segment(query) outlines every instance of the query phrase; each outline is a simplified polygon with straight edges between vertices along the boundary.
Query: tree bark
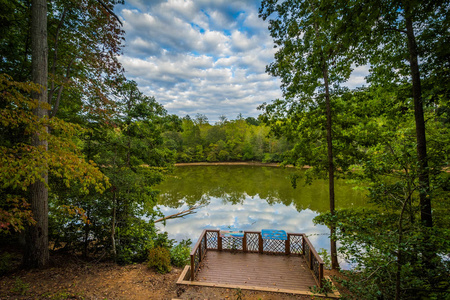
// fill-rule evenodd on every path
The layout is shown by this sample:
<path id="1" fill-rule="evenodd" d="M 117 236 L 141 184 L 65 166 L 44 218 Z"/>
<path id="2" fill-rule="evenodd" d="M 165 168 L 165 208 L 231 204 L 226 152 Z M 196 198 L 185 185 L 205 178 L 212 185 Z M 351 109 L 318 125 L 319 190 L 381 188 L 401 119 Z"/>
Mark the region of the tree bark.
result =
<path id="1" fill-rule="evenodd" d="M 333 217 L 335 214 L 335 200 L 334 177 L 334 161 L 333 156 L 332 133 L 332 125 L 331 102 L 329 88 L 329 82 L 328 65 L 323 51 L 320 51 L 321 66 L 322 75 L 324 82 L 325 89 L 326 119 L 327 143 L 328 176 L 329 178 L 329 194 L 330 212 Z M 336 230 L 335 226 L 331 225 L 330 228 L 330 245 L 331 267 L 333 269 L 340 269 L 339 263 L 337 257 L 337 249 L 336 240 L 334 239 L 335 231 Z M 314 27 L 317 39 L 319 37 L 319 28 L 317 23 L 314 23 Z"/>
<path id="2" fill-rule="evenodd" d="M 322 69 L 325 87 L 326 113 L 326 118 L 327 122 L 326 126 L 327 134 L 327 150 L 328 160 L 329 190 L 330 212 L 333 217 L 335 214 L 335 201 L 334 178 L 334 161 L 333 156 L 332 133 L 332 125 L 331 102 L 329 88 L 328 70 L 327 66 L 324 62 Z M 331 225 L 330 230 L 330 245 L 331 267 L 333 269 L 339 269 L 339 265 L 337 257 L 337 249 L 336 240 L 333 238 L 335 234 L 335 227 Z"/>
<path id="3" fill-rule="evenodd" d="M 432 218 L 430 191 L 429 172 L 428 167 L 426 141 L 426 137 L 424 116 L 421 86 L 420 72 L 418 62 L 418 51 L 412 22 L 412 18 L 410 15 L 406 15 L 405 19 L 408 43 L 409 58 L 412 80 L 412 84 L 414 107 L 415 122 L 416 128 L 417 151 L 419 166 L 419 186 L 421 221 L 427 227 L 433 227 Z"/>
<path id="4" fill-rule="evenodd" d="M 49 260 L 48 237 L 48 190 L 47 186 L 48 180 L 48 165 L 44 165 L 42 175 L 30 187 L 30 200 L 31 208 L 36 224 L 30 227 L 27 233 L 26 247 L 24 255 L 24 266 L 30 268 L 41 268 L 46 266 Z M 47 103 L 48 50 L 47 39 L 47 0 L 32 0 L 31 44 L 32 48 L 32 78 L 33 82 L 41 86 L 40 92 L 33 94 L 33 98 L 37 99 L 41 104 Z M 40 147 L 44 152 L 48 150 L 48 144 L 46 140 L 41 138 L 40 134 L 36 132 L 32 137 L 31 144 L 34 147 Z M 34 111 L 34 113 L 39 119 L 48 118 L 48 110 L 40 105 Z M 48 132 L 47 126 L 44 130 Z"/>

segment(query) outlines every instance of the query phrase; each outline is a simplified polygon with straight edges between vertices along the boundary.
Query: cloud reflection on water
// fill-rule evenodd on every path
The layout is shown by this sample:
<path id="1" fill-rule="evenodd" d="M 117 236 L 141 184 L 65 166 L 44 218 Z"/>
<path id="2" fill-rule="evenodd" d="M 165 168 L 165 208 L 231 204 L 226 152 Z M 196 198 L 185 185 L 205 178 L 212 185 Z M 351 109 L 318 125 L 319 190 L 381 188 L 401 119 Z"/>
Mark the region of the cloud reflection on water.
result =
<path id="1" fill-rule="evenodd" d="M 195 213 L 182 218 L 167 220 L 165 227 L 162 223 L 158 224 L 159 229 L 169 232 L 169 237 L 178 241 L 189 238 L 195 243 L 204 229 L 226 229 L 230 228 L 235 229 L 253 231 L 259 231 L 262 229 L 282 229 L 288 232 L 297 232 L 306 233 L 317 249 L 324 248 L 328 248 L 328 230 L 326 226 L 313 224 L 312 219 L 318 214 L 309 209 L 298 212 L 293 204 L 286 206 L 278 203 L 271 205 L 257 195 L 252 197 L 245 194 L 245 199 L 243 203 L 233 204 L 224 201 L 221 198 L 211 197 L 208 205 L 200 208 Z M 176 209 L 161 205 L 160 209 L 163 214 L 167 216 L 189 208 L 185 203 L 184 205 Z"/>

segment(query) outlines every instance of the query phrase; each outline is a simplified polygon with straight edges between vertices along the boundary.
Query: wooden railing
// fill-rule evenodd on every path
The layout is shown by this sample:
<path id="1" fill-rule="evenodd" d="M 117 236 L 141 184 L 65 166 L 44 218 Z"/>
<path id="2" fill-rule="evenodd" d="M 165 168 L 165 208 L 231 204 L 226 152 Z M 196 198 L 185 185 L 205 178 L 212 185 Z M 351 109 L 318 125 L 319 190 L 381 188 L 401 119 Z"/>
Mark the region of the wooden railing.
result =
<path id="1" fill-rule="evenodd" d="M 322 287 L 323 271 L 323 261 L 317 253 L 306 235 L 302 233 L 287 233 L 287 240 L 283 240 L 263 239 L 260 231 L 244 231 L 244 238 L 228 237 L 220 237 L 220 230 L 203 230 L 202 234 L 192 250 L 190 255 L 191 257 L 190 279 L 193 281 L 198 270 L 200 263 L 204 258 L 207 251 L 211 250 L 216 251 L 225 251 L 249 253 L 288 255 L 304 255 L 310 269 L 311 269 L 316 281 L 320 287 Z"/>
<path id="2" fill-rule="evenodd" d="M 207 250 L 207 240 L 206 238 L 207 234 L 207 230 L 203 230 L 203 231 L 199 239 L 193 248 L 190 254 L 190 260 L 191 264 L 190 271 L 190 277 L 192 281 L 193 281 L 198 270 L 200 263 L 204 258 L 206 254 Z"/>
<path id="3" fill-rule="evenodd" d="M 320 257 L 307 237 L 304 234 L 303 244 L 303 248 L 306 261 L 309 267 L 312 271 L 315 279 L 320 288 L 324 287 L 323 286 L 323 271 L 324 263 Z"/>

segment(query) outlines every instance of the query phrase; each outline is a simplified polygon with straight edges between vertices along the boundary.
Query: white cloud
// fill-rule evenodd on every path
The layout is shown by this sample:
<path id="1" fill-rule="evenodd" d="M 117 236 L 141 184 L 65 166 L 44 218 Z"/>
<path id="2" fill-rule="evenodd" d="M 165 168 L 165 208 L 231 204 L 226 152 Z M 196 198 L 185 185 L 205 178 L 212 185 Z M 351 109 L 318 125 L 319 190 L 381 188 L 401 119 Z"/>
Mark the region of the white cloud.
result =
<path id="1" fill-rule="evenodd" d="M 352 65 L 353 71 L 349 79 L 344 85 L 352 89 L 358 87 L 367 86 L 367 82 L 366 82 L 365 78 L 369 73 L 369 66 L 366 65 L 362 66 L 357 66 L 359 67 L 353 66 Z"/>
<path id="2" fill-rule="evenodd" d="M 219 116 L 223 114 L 233 119 L 239 112 L 246 116 L 257 116 L 256 107 L 263 102 L 268 102 L 281 96 L 279 80 L 275 79 L 264 73 L 266 65 L 272 61 L 274 52 L 266 23 L 257 17 L 259 1 L 229 0 L 212 1 L 202 0 L 172 0 L 147 2 L 138 0 L 133 0 L 117 11 L 123 20 L 126 36 L 126 46 L 123 56 L 119 58 L 125 68 L 127 77 L 136 81 L 143 92 L 154 97 L 168 109 L 169 113 L 180 115 L 202 113 L 206 114 L 211 122 L 217 121 Z"/>

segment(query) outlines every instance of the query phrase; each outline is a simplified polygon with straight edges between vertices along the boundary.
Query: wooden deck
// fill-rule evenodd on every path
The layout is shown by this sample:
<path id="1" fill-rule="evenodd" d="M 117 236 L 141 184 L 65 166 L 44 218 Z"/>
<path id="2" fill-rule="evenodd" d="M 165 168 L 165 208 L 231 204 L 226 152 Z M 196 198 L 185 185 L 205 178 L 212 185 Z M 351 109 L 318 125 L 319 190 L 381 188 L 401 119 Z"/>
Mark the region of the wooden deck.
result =
<path id="1" fill-rule="evenodd" d="M 241 236 L 231 237 L 220 234 L 220 230 L 205 229 L 191 252 L 191 261 L 190 266 L 186 266 L 176 284 L 229 288 L 234 289 L 238 288 L 243 289 L 308 295 L 312 295 L 310 288 L 314 286 L 322 287 L 323 279 L 323 262 L 304 233 L 288 233 L 283 240 L 264 237 L 261 232 L 251 231 L 241 232 Z M 328 298 L 339 298 L 339 292 L 328 293 Z"/>
<path id="2" fill-rule="evenodd" d="M 261 255 L 249 253 L 237 253 L 213 251 L 209 251 L 204 260 L 201 264 L 197 275 L 196 280 L 200 282 L 221 283 L 237 285 L 254 286 L 268 288 L 273 288 L 293 290 L 301 290 L 308 291 L 309 287 L 316 285 L 314 278 L 303 257 L 293 256 L 267 255 Z"/>

